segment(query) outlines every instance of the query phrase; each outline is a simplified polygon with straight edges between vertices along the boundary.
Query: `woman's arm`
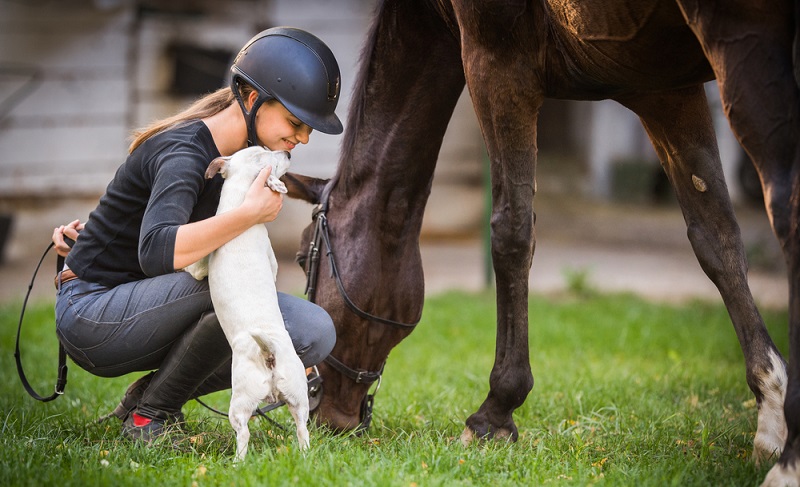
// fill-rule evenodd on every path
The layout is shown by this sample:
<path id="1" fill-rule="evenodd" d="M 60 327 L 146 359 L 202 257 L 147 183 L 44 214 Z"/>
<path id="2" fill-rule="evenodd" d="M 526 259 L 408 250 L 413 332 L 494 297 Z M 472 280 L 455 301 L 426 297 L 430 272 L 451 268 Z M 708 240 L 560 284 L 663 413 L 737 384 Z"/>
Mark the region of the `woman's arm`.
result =
<path id="1" fill-rule="evenodd" d="M 174 269 L 181 269 L 199 260 L 242 233 L 254 225 L 274 221 L 282 207 L 283 195 L 273 191 L 264 185 L 271 171 L 271 166 L 261 171 L 249 189 L 241 206 L 233 210 L 203 220 L 182 225 L 178 229 L 175 239 L 174 260 Z"/>

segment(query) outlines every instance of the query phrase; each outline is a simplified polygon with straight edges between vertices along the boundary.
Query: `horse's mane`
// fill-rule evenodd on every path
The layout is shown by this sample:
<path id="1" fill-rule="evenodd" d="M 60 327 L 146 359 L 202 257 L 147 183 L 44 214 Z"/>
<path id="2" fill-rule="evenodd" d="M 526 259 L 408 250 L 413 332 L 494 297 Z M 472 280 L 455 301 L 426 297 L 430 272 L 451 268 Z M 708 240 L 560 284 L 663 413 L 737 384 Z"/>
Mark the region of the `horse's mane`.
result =
<path id="1" fill-rule="evenodd" d="M 369 82 L 374 59 L 391 59 L 391 53 L 375 53 L 380 47 L 382 38 L 394 39 L 403 37 L 397 30 L 403 26 L 395 21 L 387 21 L 387 13 L 395 14 L 389 18 L 395 19 L 399 16 L 413 18 L 422 23 L 427 17 L 423 18 L 423 14 L 439 20 L 442 26 L 453 34 L 456 40 L 459 36 L 455 21 L 448 12 L 444 11 L 440 2 L 418 2 L 426 7 L 424 12 L 417 9 L 418 5 L 414 3 L 391 0 L 381 0 L 376 5 L 373 12 L 372 21 L 359 57 L 359 65 L 352 91 L 352 95 L 348 113 L 347 125 L 343 138 L 337 170 L 333 177 L 335 184 L 346 190 L 348 181 L 353 181 L 364 168 L 354 167 L 356 145 L 369 137 L 368 131 L 373 128 L 365 124 L 367 95 L 367 86 Z M 383 46 L 391 46 L 392 42 L 383 41 Z M 398 12 L 403 8 L 410 11 Z"/>
<path id="2" fill-rule="evenodd" d="M 378 42 L 378 33 L 382 11 L 385 2 L 381 1 L 375 7 L 370 28 L 359 57 L 359 67 L 352 91 L 351 102 L 348 113 L 347 124 L 343 139 L 340 157 L 336 172 L 333 178 L 338 184 L 347 179 L 345 171 L 352 170 L 352 161 L 357 139 L 364 138 L 358 134 L 364 118 L 366 99 L 366 90 L 370 67 L 370 60 Z"/>

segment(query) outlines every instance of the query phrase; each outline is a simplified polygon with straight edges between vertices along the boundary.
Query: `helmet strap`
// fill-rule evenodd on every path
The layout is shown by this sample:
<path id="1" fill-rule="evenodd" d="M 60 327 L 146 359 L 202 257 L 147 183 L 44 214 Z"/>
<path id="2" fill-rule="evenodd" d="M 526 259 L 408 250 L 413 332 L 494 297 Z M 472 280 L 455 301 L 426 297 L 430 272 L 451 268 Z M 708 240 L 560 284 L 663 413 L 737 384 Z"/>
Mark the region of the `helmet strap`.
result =
<path id="1" fill-rule="evenodd" d="M 246 123 L 247 123 L 248 139 L 247 143 L 248 147 L 256 145 L 261 145 L 257 135 L 255 125 L 257 111 L 266 99 L 260 96 L 253 105 L 249 113 L 245 113 Z"/>
<path id="2" fill-rule="evenodd" d="M 260 93 L 248 112 L 243 98 L 240 93 L 238 79 L 234 83 L 233 89 L 234 95 L 241 109 L 246 122 L 247 132 L 247 146 L 261 145 L 258 139 L 255 126 L 256 115 L 261 105 L 266 101 L 272 98 L 271 96 L 265 96 Z"/>

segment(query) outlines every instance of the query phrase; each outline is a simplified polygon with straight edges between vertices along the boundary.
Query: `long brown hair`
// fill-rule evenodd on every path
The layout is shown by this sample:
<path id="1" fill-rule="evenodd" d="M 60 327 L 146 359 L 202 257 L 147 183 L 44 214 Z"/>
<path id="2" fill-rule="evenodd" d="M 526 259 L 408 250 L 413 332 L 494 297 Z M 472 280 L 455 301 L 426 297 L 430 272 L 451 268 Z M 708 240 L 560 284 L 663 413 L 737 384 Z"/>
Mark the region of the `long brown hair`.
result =
<path id="1" fill-rule="evenodd" d="M 156 134 L 174 127 L 189 120 L 205 118 L 217 114 L 235 102 L 234 94 L 230 87 L 225 87 L 203 96 L 194 102 L 186 109 L 172 116 L 154 122 L 144 127 L 134 130 L 132 134 L 133 140 L 128 149 L 130 154 L 145 141 Z M 253 88 L 244 83 L 239 83 L 242 98 L 246 100 Z"/>

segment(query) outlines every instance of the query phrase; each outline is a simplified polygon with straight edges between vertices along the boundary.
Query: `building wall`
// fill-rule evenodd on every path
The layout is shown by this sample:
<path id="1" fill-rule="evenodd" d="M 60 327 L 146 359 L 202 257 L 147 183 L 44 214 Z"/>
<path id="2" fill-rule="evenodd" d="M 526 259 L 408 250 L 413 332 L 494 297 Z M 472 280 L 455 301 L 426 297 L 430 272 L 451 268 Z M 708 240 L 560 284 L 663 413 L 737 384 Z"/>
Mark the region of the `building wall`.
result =
<path id="1" fill-rule="evenodd" d="M 328 43 L 339 61 L 342 74 L 342 98 L 337 112 L 345 123 L 362 46 L 377 0 L 175 0 L 167 3 L 157 0 L 53 0 L 32 2 L 0 2 L 0 213 L 19 213 L 22 206 L 50 204 L 65 206 L 66 201 L 84 201 L 87 210 L 73 216 L 84 220 L 125 156 L 130 130 L 180 110 L 198 95 L 177 92 L 174 80 L 178 44 L 235 53 L 256 32 L 275 25 L 292 25 L 311 31 Z M 610 102 L 599 103 L 548 101 L 540 118 L 540 176 L 547 180 L 550 159 L 571 159 L 571 178 L 585 180 L 584 192 L 606 199 L 615 159 L 628 157 L 651 157 L 649 145 L 635 116 Z M 466 89 L 458 104 L 444 140 L 423 225 L 423 236 L 473 236 L 485 225 L 483 184 L 485 159 L 483 143 Z M 341 137 L 314 133 L 310 144 L 295 149 L 292 171 L 319 177 L 330 177 L 335 173 Z M 301 230 L 310 222 L 311 208 L 307 203 L 288 200 L 279 219 L 272 224 L 273 243 L 284 256 L 294 254 Z M 723 118 L 720 124 L 723 161 L 731 168 L 736 149 Z M 227 73 L 226 67 L 219 74 L 220 87 Z"/>
<path id="2" fill-rule="evenodd" d="M 14 196 L 46 196 L 96 193 L 103 188 L 124 151 L 130 111 L 130 85 L 127 53 L 130 46 L 129 28 L 131 24 L 131 12 L 125 9 L 101 10 L 88 2 L 70 2 L 46 4 L 39 2 L 0 2 L 0 90 L 3 107 L 0 116 L 0 194 L 6 198 Z"/>
<path id="3" fill-rule="evenodd" d="M 175 92 L 176 45 L 192 45 L 206 49 L 229 50 L 233 56 L 251 36 L 270 26 L 291 25 L 312 31 L 329 45 L 339 61 L 342 74 L 342 97 L 337 112 L 346 125 L 347 113 L 362 46 L 377 0 L 262 0 L 157 2 L 153 0 L 136 2 L 67 0 L 58 2 L 0 2 L 0 91 L 5 109 L 0 115 L 0 212 L 15 212 L 16 207 L 47 198 L 96 200 L 124 159 L 131 130 L 178 111 L 198 96 Z M 464 94 L 445 140 L 424 230 L 426 234 L 449 235 L 474 231 L 481 221 L 483 204 L 480 191 L 482 144 L 471 104 Z M 314 132 L 310 144 L 294 150 L 292 171 L 319 177 L 330 177 L 335 173 L 341 137 Z M 273 230 L 275 247 L 294 253 L 302 228 L 310 221 L 311 207 L 306 203 L 289 200 Z M 454 197 L 463 201 L 455 215 L 449 209 Z M 219 72 L 222 87 L 228 66 Z M 85 220 L 88 214 L 75 216 Z"/>
<path id="4" fill-rule="evenodd" d="M 465 89 L 458 104 L 445 136 L 436 169 L 433 186 L 423 223 L 423 236 L 447 236 L 473 234 L 479 230 L 483 216 L 483 194 L 481 184 L 483 157 L 483 144 L 475 115 Z M 373 0 L 273 0 L 268 7 L 268 17 L 277 24 L 297 26 L 312 31 L 328 43 L 338 60 L 342 74 L 342 97 L 337 112 L 346 127 L 347 114 L 362 49 L 377 1 Z M 341 137 L 314 133 L 310 144 L 293 150 L 292 170 L 303 174 L 327 178 L 334 174 L 338 158 Z M 295 245 L 297 230 L 289 227 L 299 223 L 301 229 L 310 222 L 311 208 L 307 203 L 288 200 L 277 224 L 288 226 L 282 234 L 289 236 L 288 247 Z"/>

